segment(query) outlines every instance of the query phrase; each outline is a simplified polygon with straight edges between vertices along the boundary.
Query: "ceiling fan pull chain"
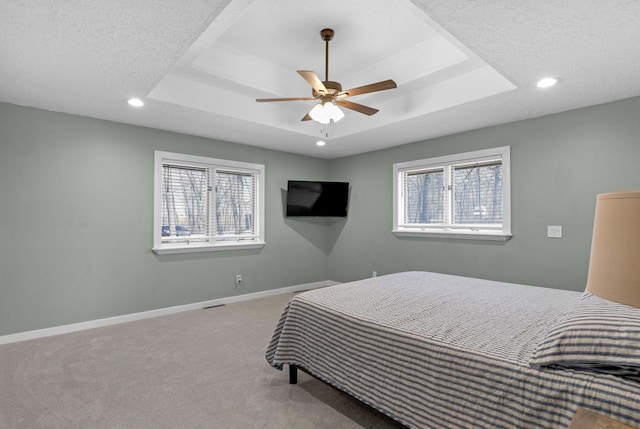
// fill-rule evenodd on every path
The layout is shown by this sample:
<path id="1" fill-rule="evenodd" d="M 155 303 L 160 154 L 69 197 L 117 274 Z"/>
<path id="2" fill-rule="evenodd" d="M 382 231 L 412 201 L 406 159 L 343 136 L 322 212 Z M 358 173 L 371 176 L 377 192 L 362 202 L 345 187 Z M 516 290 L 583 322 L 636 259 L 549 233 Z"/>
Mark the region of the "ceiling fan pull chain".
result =
<path id="1" fill-rule="evenodd" d="M 324 135 L 326 139 L 327 138 L 329 137 L 328 130 L 328 124 L 324 124 L 320 123 L 320 134 L 321 136 Z"/>

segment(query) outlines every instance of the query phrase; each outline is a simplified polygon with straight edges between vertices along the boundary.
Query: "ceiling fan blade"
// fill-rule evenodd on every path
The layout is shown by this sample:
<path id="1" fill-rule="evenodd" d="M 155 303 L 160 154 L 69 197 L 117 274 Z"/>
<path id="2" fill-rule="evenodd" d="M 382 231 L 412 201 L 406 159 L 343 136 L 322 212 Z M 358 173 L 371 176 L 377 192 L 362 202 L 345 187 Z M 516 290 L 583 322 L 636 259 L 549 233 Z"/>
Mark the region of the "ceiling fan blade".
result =
<path id="1" fill-rule="evenodd" d="M 322 82 L 313 71 L 298 70 L 297 72 L 310 84 L 315 91 L 325 94 L 328 92 L 326 88 Z"/>
<path id="2" fill-rule="evenodd" d="M 380 110 L 366 106 L 346 100 L 340 99 L 336 99 L 334 102 L 338 105 L 370 116 L 378 112 Z"/>
<path id="3" fill-rule="evenodd" d="M 301 120 L 302 121 L 307 121 L 312 120 L 312 119 L 308 112 Z"/>
<path id="4" fill-rule="evenodd" d="M 398 88 L 396 84 L 393 80 L 389 79 L 384 81 L 379 82 L 354 88 L 343 91 L 337 97 L 348 97 L 374 92 L 396 88 Z"/>
<path id="5" fill-rule="evenodd" d="M 309 100 L 315 100 L 314 98 L 310 97 L 297 97 L 293 98 L 273 98 L 257 99 L 254 101 L 259 102 L 267 102 L 286 101 L 296 101 L 300 100 L 304 101 Z"/>

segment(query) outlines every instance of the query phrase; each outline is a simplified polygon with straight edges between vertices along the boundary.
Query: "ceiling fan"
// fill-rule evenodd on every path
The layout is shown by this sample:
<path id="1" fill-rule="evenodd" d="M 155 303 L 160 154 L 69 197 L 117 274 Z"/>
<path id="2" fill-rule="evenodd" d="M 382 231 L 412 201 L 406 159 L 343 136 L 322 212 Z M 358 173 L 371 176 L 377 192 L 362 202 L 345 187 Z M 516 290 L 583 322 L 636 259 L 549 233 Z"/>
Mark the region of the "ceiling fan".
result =
<path id="1" fill-rule="evenodd" d="M 329 41 L 333 40 L 334 30 L 326 28 L 320 31 L 321 38 L 325 41 L 325 80 L 321 81 L 313 71 L 300 70 L 296 71 L 312 86 L 312 97 L 274 98 L 255 99 L 259 102 L 295 101 L 300 100 L 319 100 L 320 102 L 303 117 L 301 121 L 314 120 L 327 125 L 332 119 L 335 123 L 345 115 L 337 106 L 339 106 L 371 116 L 379 111 L 376 109 L 346 100 L 349 97 L 390 89 L 397 88 L 396 83 L 391 79 L 342 91 L 342 85 L 338 82 L 329 80 L 328 73 Z"/>

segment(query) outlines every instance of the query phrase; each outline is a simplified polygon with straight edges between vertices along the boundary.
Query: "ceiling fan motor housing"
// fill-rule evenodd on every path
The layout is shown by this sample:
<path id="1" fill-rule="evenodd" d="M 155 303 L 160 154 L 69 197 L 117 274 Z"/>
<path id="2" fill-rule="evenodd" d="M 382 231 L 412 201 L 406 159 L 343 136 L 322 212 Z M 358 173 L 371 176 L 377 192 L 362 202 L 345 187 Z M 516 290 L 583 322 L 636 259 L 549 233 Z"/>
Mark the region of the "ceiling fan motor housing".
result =
<path id="1" fill-rule="evenodd" d="M 342 86 L 339 82 L 331 81 L 324 81 L 322 82 L 327 90 L 326 94 L 319 92 L 312 88 L 312 96 L 315 98 L 320 98 L 327 97 L 332 98 L 339 93 L 342 92 Z"/>

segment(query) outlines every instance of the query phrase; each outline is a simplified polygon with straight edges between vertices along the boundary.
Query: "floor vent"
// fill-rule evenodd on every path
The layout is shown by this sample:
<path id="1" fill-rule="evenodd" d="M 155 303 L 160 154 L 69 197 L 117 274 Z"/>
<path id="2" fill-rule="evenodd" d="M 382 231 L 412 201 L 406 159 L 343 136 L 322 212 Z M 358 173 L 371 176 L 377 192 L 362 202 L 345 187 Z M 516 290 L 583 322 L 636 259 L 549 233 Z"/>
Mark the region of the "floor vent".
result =
<path id="1" fill-rule="evenodd" d="M 201 308 L 205 310 L 207 309 L 210 309 L 224 306 L 226 304 L 217 304 L 219 305 L 214 305 Z"/>

